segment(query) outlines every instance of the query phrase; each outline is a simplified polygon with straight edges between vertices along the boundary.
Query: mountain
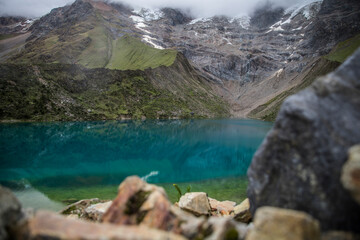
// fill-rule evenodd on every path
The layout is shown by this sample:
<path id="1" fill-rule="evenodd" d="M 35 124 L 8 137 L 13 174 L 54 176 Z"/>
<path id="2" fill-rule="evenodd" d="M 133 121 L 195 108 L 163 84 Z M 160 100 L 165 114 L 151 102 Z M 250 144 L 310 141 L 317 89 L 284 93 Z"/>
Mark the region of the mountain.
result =
<path id="1" fill-rule="evenodd" d="M 17 73 L 19 69 L 36 67 L 41 72 L 52 72 L 45 77 L 36 75 L 34 71 L 22 71 L 22 78 L 44 79 L 48 85 L 56 84 L 58 90 L 67 96 L 71 96 L 72 102 L 81 109 L 81 114 L 70 107 L 45 117 L 45 113 L 28 113 L 29 119 L 82 119 L 142 117 L 154 118 L 163 117 L 188 117 L 193 115 L 200 117 L 253 117 L 268 120 L 274 120 L 283 100 L 288 96 L 310 85 L 316 77 L 328 73 L 340 65 L 360 44 L 359 38 L 360 28 L 360 5 L 358 1 L 350 0 L 340 2 L 332 0 L 304 0 L 287 9 L 275 7 L 269 3 L 260 7 L 249 16 L 241 15 L 233 18 L 222 16 L 195 19 L 190 15 L 178 9 L 167 8 L 134 10 L 125 5 L 91 0 L 77 0 L 71 5 L 54 9 L 50 13 L 31 23 L 27 30 L 19 30 L 15 36 L 8 32 L 0 39 L 0 61 L 7 70 L 1 76 L 3 101 L 14 101 L 13 96 L 24 90 L 26 95 L 32 95 L 27 88 L 15 82 L 18 89 L 8 87 L 10 72 Z M 134 85 L 135 98 L 124 92 L 115 101 L 108 97 L 113 82 L 135 75 L 144 77 L 146 84 L 141 87 Z M 66 87 L 79 79 L 86 85 L 95 85 L 100 92 L 92 94 L 88 100 L 80 100 Z M 156 98 L 158 103 L 165 102 L 166 115 L 162 112 L 163 106 L 157 106 L 156 110 L 146 107 L 153 98 L 141 96 L 145 89 L 153 89 L 167 96 L 167 100 Z M 19 118 L 19 114 L 11 115 L 19 108 L 4 103 L 0 113 L 2 119 Z M 110 106 L 94 112 L 87 102 L 95 100 L 97 95 L 105 97 L 97 100 L 101 106 L 116 105 L 119 112 Z M 100 77 L 105 71 L 109 77 L 106 81 L 110 85 L 98 86 L 99 81 L 88 78 L 90 73 Z M 57 107 L 61 106 L 53 95 L 44 96 Z M 53 74 L 60 74 L 54 67 L 62 69 L 61 75 L 65 76 L 66 84 Z M 169 99 L 178 99 L 179 104 L 175 104 Z M 79 76 L 71 73 L 75 68 Z M 132 103 L 128 103 L 129 99 L 137 99 Z M 93 101 L 91 107 L 99 105 Z M 23 101 L 20 96 L 16 101 Z M 61 117 L 65 112 L 67 117 Z M 141 104 L 134 104 L 139 100 Z M 26 102 L 22 102 L 25 109 Z"/>

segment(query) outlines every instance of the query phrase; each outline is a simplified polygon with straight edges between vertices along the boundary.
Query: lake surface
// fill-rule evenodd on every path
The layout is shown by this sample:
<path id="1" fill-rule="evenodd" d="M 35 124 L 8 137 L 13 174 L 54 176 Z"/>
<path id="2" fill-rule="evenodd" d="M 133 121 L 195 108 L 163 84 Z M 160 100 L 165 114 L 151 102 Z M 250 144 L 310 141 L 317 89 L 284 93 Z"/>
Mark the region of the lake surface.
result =
<path id="1" fill-rule="evenodd" d="M 138 175 L 148 182 L 163 186 L 173 202 L 178 194 L 171 184 L 177 183 L 184 192 L 189 185 L 193 191 L 203 191 L 220 200 L 232 200 L 239 202 L 246 197 L 246 172 L 254 153 L 271 127 L 272 123 L 254 120 L 242 120 L 230 119 L 228 120 L 168 120 L 77 122 L 45 123 L 22 123 L 0 124 L 0 183 L 12 189 L 25 207 L 42 208 L 58 210 L 71 201 L 87 198 L 113 199 L 116 195 L 118 186 L 127 176 Z"/>

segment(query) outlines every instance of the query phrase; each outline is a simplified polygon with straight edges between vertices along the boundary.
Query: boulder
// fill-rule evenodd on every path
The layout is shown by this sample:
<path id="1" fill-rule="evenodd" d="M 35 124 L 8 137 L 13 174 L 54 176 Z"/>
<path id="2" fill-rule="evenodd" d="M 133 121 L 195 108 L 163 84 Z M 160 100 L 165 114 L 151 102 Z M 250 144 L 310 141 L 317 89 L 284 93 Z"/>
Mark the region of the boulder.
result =
<path id="1" fill-rule="evenodd" d="M 107 201 L 109 202 L 100 203 L 92 205 L 88 207 L 84 210 L 86 218 L 87 219 L 99 222 L 104 214 L 112 204 L 112 201 Z"/>
<path id="2" fill-rule="evenodd" d="M 179 222 L 171 211 L 171 205 L 163 188 L 150 184 L 148 184 L 135 175 L 127 178 L 120 184 L 118 194 L 116 198 L 103 216 L 102 220 L 103 222 L 121 225 L 144 225 L 149 227 L 167 230 L 171 230 L 175 232 L 179 224 Z"/>
<path id="3" fill-rule="evenodd" d="M 179 207 L 184 210 L 192 213 L 197 216 L 205 215 L 209 215 L 211 210 L 208 198 L 206 193 L 202 192 L 190 192 L 192 193 L 187 193 L 180 198 L 179 203 Z"/>
<path id="4" fill-rule="evenodd" d="M 208 198 L 211 210 L 211 214 L 217 216 L 227 216 L 232 215 L 234 210 L 234 205 L 235 207 L 236 203 L 232 201 L 219 201 L 210 197 Z"/>
<path id="5" fill-rule="evenodd" d="M 248 198 L 243 201 L 243 202 L 236 206 L 235 205 L 234 212 L 234 219 L 237 221 L 245 223 L 249 223 L 251 221 L 252 217 L 250 210 L 250 205 L 249 200 Z"/>
<path id="6" fill-rule="evenodd" d="M 0 187 L 0 239 L 5 240 L 14 238 L 13 234 L 18 225 L 22 222 L 21 221 L 24 217 L 24 215 L 21 209 L 21 205 L 17 199 L 10 190 L 1 186 Z"/>
<path id="7" fill-rule="evenodd" d="M 251 211 L 253 215 L 260 206 L 272 206 L 303 211 L 308 213 L 320 221 L 324 230 L 331 229 L 360 232 L 359 224 L 360 220 L 360 207 L 341 183 L 341 170 L 347 159 L 347 152 L 350 147 L 360 142 L 360 49 L 334 72 L 317 80 L 308 88 L 288 98 L 283 104 L 273 127 L 256 153 L 249 168 L 248 173 L 249 182 L 248 189 Z"/>
<path id="8" fill-rule="evenodd" d="M 320 240 L 320 231 L 319 222 L 307 214 L 302 212 L 271 207 L 263 207 L 258 209 L 255 215 L 254 220 L 254 227 L 249 233 L 246 238 L 246 240 L 290 240 Z"/>
<path id="9" fill-rule="evenodd" d="M 49 239 L 68 240 L 74 240 L 83 239 L 81 240 L 106 239 L 112 240 L 119 239 L 126 240 L 141 239 L 156 240 L 160 239 L 167 240 L 185 240 L 182 236 L 155 229 L 151 229 L 144 226 L 119 226 L 105 223 L 101 224 L 94 223 L 86 221 L 70 219 L 55 213 L 43 211 L 36 212 L 35 218 L 30 219 L 26 227 L 22 228 L 22 236 L 18 239 L 37 240 Z"/>
<path id="10" fill-rule="evenodd" d="M 352 195 L 356 201 L 360 204 L 360 145 L 356 145 L 349 150 L 349 158 L 347 162 L 345 164 L 342 171 L 342 178 L 341 178 L 343 185 Z"/>

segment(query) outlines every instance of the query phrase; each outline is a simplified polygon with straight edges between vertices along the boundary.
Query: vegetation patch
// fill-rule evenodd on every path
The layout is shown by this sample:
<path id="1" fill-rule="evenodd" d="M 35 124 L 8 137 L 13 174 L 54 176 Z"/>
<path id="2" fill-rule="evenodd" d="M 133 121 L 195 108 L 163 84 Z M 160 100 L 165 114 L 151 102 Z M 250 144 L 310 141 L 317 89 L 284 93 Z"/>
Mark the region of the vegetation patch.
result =
<path id="1" fill-rule="evenodd" d="M 155 119 L 184 118 L 225 117 L 229 114 L 227 105 L 204 87 L 204 83 L 195 80 L 186 82 L 188 77 L 185 72 L 179 79 L 179 83 L 183 82 L 185 89 L 177 89 L 180 95 L 166 89 L 155 86 L 153 78 L 164 82 L 168 81 L 167 77 L 168 69 L 159 75 L 153 74 L 152 70 L 146 71 L 127 71 L 111 70 L 102 68 L 88 69 L 74 64 L 39 64 L 35 65 L 25 64 L 2 64 L 0 68 L 0 120 L 51 121 L 90 120 L 111 120 L 129 118 L 138 119 L 142 118 Z M 188 88 L 198 92 L 197 96 L 192 96 L 187 90 Z"/>
<path id="2" fill-rule="evenodd" d="M 341 42 L 338 44 L 336 46 L 329 54 L 325 56 L 325 58 L 331 61 L 334 61 L 342 63 L 357 50 L 360 46 L 360 34 L 354 37 L 342 42 Z"/>
<path id="3" fill-rule="evenodd" d="M 106 67 L 111 69 L 128 70 L 143 70 L 149 68 L 155 68 L 161 66 L 171 66 L 174 62 L 177 54 L 177 50 L 168 50 L 170 49 L 161 50 L 151 47 L 147 45 L 139 40 L 132 37 L 128 35 L 126 35 L 121 38 L 113 41 L 114 47 L 111 58 L 108 65 Z"/>

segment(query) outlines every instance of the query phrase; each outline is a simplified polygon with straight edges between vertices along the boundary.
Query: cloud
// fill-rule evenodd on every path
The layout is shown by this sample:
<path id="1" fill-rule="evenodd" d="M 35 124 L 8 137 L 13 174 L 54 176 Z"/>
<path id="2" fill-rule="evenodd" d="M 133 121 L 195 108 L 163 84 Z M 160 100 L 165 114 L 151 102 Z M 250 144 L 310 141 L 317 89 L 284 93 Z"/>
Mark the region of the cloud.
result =
<path id="1" fill-rule="evenodd" d="M 153 8 L 170 7 L 183 9 L 191 12 L 196 17 L 208 17 L 216 15 L 223 15 L 234 16 L 249 13 L 254 10 L 254 9 L 258 4 L 268 0 L 206 0 L 208 1 L 200 0 L 111 0 L 114 2 L 120 2 L 128 4 L 136 8 L 142 7 Z M 51 9 L 72 3 L 75 0 L 0 0 L 0 15 L 24 16 L 31 17 L 39 17 L 51 11 Z M 287 7 L 295 3 L 301 2 L 303 0 L 271 0 L 278 6 Z"/>
<path id="2" fill-rule="evenodd" d="M 35 17 L 39 17 L 44 15 L 51 11 L 54 8 L 64 6 L 73 2 L 75 0 L 0 0 L 0 16 L 14 16 Z"/>
<path id="3" fill-rule="evenodd" d="M 123 2 L 137 8 L 142 7 L 157 8 L 166 7 L 170 7 L 184 9 L 190 11 L 194 16 L 199 17 L 210 17 L 216 15 L 221 15 L 234 16 L 251 13 L 259 4 L 263 3 L 268 0 L 205 0 L 207 1 L 199 0 L 120 0 L 113 0 L 113 2 Z M 278 6 L 284 7 L 288 7 L 298 2 L 301 2 L 301 0 L 272 0 L 271 2 Z"/>

